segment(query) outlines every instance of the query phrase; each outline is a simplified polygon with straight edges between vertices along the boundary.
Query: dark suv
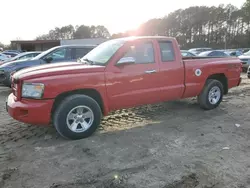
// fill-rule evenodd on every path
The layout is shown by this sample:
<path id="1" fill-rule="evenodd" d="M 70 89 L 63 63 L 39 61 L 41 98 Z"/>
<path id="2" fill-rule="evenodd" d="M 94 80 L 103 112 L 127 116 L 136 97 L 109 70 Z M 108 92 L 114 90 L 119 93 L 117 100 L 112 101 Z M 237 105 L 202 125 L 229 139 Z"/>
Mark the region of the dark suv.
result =
<path id="1" fill-rule="evenodd" d="M 84 56 L 89 52 L 97 46 L 95 45 L 66 45 L 62 46 L 59 46 L 55 47 L 43 52 L 37 56 L 31 59 L 27 60 L 22 60 L 14 61 L 7 63 L 4 64 L 0 66 L 0 83 L 2 83 L 7 86 L 11 87 L 11 82 L 10 75 L 17 71 L 28 67 L 46 64 L 48 63 L 67 62 L 76 62 L 78 58 L 82 58 Z"/>

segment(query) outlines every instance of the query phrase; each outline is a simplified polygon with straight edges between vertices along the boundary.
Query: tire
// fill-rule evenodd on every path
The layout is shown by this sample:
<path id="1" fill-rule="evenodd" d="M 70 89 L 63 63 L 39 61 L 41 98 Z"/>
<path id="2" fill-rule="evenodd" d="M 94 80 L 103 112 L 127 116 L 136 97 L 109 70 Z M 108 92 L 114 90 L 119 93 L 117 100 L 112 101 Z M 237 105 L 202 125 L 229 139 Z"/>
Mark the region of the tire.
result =
<path id="1" fill-rule="evenodd" d="M 215 108 L 218 107 L 221 102 L 223 98 L 224 91 L 222 83 L 220 81 L 212 79 L 208 79 L 202 91 L 198 97 L 198 102 L 201 108 L 205 110 L 210 110 Z M 218 96 L 218 93 L 216 92 L 213 93 L 217 93 L 217 96 L 215 100 L 214 101 L 210 101 L 209 98 L 209 94 L 210 90 L 212 93 L 212 90 L 220 92 L 220 96 Z M 215 95 L 216 97 L 216 94 Z"/>
<path id="2" fill-rule="evenodd" d="M 88 96 L 79 94 L 75 94 L 64 99 L 59 105 L 56 109 L 54 114 L 53 115 L 53 122 L 54 126 L 59 134 L 64 138 L 74 140 L 86 138 L 90 136 L 95 132 L 99 125 L 101 121 L 102 115 L 101 109 L 99 105 L 95 100 Z M 91 125 L 89 125 L 90 127 L 83 131 L 73 131 L 72 132 L 73 126 L 70 126 L 70 122 L 74 122 L 71 124 L 79 120 L 77 119 L 71 120 L 69 121 L 70 112 L 74 113 L 74 119 L 76 111 L 73 109 L 79 110 L 77 109 L 82 108 L 88 110 L 93 116 Z M 83 127 L 80 121 L 76 127 L 75 126 L 76 130 L 79 127 L 83 129 L 86 129 L 84 128 L 86 124 Z M 91 119 L 89 119 L 89 122 L 91 122 Z M 88 120 L 84 121 L 86 123 L 87 121 Z"/>

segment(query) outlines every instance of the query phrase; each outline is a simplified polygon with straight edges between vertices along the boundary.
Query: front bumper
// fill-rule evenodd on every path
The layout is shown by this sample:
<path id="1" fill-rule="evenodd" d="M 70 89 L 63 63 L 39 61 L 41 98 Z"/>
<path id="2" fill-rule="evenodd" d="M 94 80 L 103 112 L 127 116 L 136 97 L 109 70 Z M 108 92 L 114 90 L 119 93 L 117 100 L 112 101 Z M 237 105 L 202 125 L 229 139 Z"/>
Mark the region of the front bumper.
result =
<path id="1" fill-rule="evenodd" d="M 242 65 L 242 69 L 243 71 L 247 71 L 249 67 L 250 63 L 250 60 L 245 60 L 241 59 Z"/>
<path id="2" fill-rule="evenodd" d="M 51 111 L 54 101 L 53 99 L 45 100 L 24 99 L 20 101 L 16 101 L 16 97 L 15 97 L 12 92 L 8 97 L 6 101 L 6 110 L 12 118 L 13 118 L 21 122 L 37 125 L 49 125 L 51 121 Z"/>
<path id="3" fill-rule="evenodd" d="M 250 75 L 250 67 L 248 67 L 247 74 L 249 77 Z"/>
<path id="4" fill-rule="evenodd" d="M 11 81 L 10 83 L 10 72 L 5 70 L 0 70 L 0 83 L 4 83 L 6 85 L 10 85 Z"/>

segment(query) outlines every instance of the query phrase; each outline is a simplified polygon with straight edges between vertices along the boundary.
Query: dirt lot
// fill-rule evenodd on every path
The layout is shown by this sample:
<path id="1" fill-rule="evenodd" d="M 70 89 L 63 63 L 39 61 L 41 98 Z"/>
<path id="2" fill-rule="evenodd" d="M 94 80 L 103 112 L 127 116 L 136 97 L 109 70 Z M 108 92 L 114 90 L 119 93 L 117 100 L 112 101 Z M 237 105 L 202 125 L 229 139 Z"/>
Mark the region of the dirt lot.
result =
<path id="1" fill-rule="evenodd" d="M 9 92 L 7 88 L 0 87 L 0 99 L 1 103 L 0 114 L 1 118 L 0 133 L 0 188 L 105 188 L 195 188 L 222 188 L 227 187 L 234 188 L 245 188 L 250 187 L 250 103 L 250 81 L 245 77 L 240 87 L 231 90 L 225 98 L 219 108 L 211 111 L 204 111 L 199 108 L 195 99 L 191 99 L 146 106 L 138 108 L 119 111 L 105 118 L 98 132 L 90 138 L 77 141 L 67 141 L 62 139 L 53 128 L 43 127 L 38 127 L 20 123 L 8 117 L 4 107 L 5 99 Z"/>

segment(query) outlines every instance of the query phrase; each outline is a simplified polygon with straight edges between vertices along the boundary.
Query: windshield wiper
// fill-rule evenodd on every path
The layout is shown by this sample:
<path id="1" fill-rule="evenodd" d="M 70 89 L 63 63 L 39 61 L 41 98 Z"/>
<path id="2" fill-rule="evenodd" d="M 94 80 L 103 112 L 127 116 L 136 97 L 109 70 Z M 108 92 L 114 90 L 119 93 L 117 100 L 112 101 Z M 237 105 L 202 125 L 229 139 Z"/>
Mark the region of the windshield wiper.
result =
<path id="1" fill-rule="evenodd" d="M 87 63 L 91 65 L 95 64 L 94 61 L 88 60 L 90 59 L 84 58 L 86 59 L 82 59 L 82 60 L 87 62 Z M 82 62 L 83 61 L 81 61 L 81 62 Z"/>

